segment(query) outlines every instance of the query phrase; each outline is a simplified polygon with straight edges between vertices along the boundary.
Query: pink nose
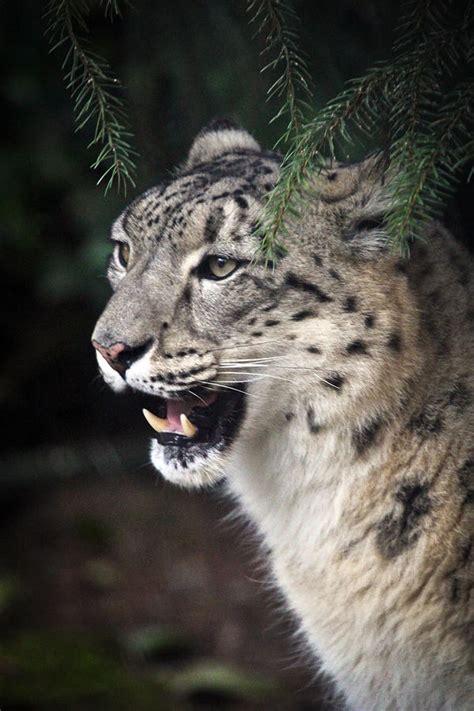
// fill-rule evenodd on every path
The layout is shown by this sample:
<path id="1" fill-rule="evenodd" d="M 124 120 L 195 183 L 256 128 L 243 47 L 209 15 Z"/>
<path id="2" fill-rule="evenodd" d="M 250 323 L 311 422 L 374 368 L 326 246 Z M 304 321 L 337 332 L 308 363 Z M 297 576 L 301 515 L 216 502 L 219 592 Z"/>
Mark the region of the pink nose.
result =
<path id="1" fill-rule="evenodd" d="M 125 352 L 129 350 L 126 344 L 122 343 L 116 343 L 110 346 L 104 346 L 93 340 L 92 343 L 93 347 L 100 353 L 112 368 L 121 373 L 123 373 L 126 369 L 127 365 L 123 360 L 118 357 Z"/>

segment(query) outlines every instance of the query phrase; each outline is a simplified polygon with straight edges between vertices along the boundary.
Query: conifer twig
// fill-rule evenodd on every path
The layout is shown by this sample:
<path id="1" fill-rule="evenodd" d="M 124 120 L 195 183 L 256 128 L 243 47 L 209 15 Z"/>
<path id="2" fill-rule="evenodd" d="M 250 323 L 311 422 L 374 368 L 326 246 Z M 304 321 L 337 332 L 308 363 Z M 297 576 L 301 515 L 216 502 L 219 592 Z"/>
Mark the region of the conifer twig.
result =
<path id="1" fill-rule="evenodd" d="M 303 56 L 297 45 L 297 36 L 294 26 L 297 20 L 297 16 L 289 3 L 284 0 L 248 0 L 247 9 L 252 15 L 250 23 L 259 22 L 257 34 L 265 34 L 265 47 L 262 53 L 263 56 L 273 55 L 267 62 L 261 71 L 275 70 L 281 67 L 281 73 L 267 91 L 267 101 L 275 97 L 283 101 L 275 116 L 270 120 L 273 122 L 282 117 L 287 116 L 287 125 L 277 144 L 289 142 L 301 129 L 308 103 L 311 98 L 311 79 Z"/>
<path id="2" fill-rule="evenodd" d="M 135 152 L 131 147 L 130 142 L 132 138 L 123 101 L 116 91 L 120 88 L 119 80 L 112 75 L 109 65 L 105 60 L 89 49 L 87 40 L 82 36 L 89 32 L 85 18 L 89 8 L 88 0 L 51 0 L 47 13 L 49 24 L 47 29 L 52 45 L 51 52 L 65 47 L 66 51 L 62 65 L 65 75 L 66 84 L 74 103 L 76 130 L 81 130 L 87 125 L 93 125 L 93 136 L 88 145 L 89 148 L 95 147 L 100 149 L 91 167 L 95 169 L 101 168 L 103 171 L 98 184 L 106 180 L 105 193 L 114 185 L 125 193 L 128 183 L 134 186 L 134 176 L 136 168 L 134 161 Z M 111 18 L 120 13 L 120 0 L 101 0 L 105 13 Z"/>
<path id="3" fill-rule="evenodd" d="M 474 80 L 459 83 L 444 99 L 438 114 L 433 121 L 430 133 L 417 138 L 415 159 L 405 166 L 406 180 L 401 171 L 394 170 L 390 183 L 392 199 L 396 205 L 401 204 L 403 209 L 390 211 L 387 220 L 389 233 L 394 236 L 409 233 L 415 238 L 422 238 L 421 228 L 424 223 L 427 210 L 431 219 L 438 216 L 444 202 L 451 196 L 459 181 L 458 167 L 474 156 L 474 148 L 469 129 L 474 120 Z M 401 241 L 402 253 L 408 257 L 408 243 Z"/>
<path id="4" fill-rule="evenodd" d="M 422 225 L 437 213 L 456 184 L 460 162 L 474 159 L 474 142 L 471 138 L 474 118 L 473 95 L 466 82 L 459 85 L 445 102 L 446 87 L 454 74 L 473 61 L 474 0 L 467 0 L 461 13 L 450 3 L 439 0 L 408 0 L 399 28 L 399 36 L 394 46 L 394 59 L 376 64 L 365 76 L 353 81 L 309 121 L 301 124 L 290 139 L 290 146 L 284 158 L 278 183 L 270 194 L 262 221 L 261 251 L 267 260 L 274 259 L 281 247 L 277 242 L 285 232 L 286 215 L 297 215 L 304 191 L 309 187 L 311 176 L 336 157 L 337 147 L 352 143 L 357 133 L 372 137 L 383 127 L 387 129 L 388 141 L 386 148 L 390 164 L 389 189 L 392 205 L 387 221 L 389 236 L 393 246 L 404 253 L 408 251 L 409 240 L 421 234 Z"/>

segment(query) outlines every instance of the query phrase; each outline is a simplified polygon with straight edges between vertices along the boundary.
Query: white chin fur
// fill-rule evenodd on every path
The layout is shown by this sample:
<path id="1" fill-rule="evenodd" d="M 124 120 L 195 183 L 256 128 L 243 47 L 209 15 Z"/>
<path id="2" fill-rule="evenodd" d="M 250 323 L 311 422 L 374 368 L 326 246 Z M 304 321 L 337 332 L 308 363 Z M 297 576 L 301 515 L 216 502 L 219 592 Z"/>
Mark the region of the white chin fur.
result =
<path id="1" fill-rule="evenodd" d="M 165 479 L 176 485 L 188 488 L 198 488 L 212 486 L 225 476 L 222 470 L 225 457 L 219 452 L 210 452 L 207 458 L 194 455 L 194 460 L 185 467 L 176 459 L 171 459 L 167 462 L 164 455 L 165 448 L 159 444 L 156 440 L 152 440 L 150 449 L 151 463 Z"/>
<path id="2" fill-rule="evenodd" d="M 114 370 L 100 353 L 96 350 L 96 356 L 100 372 L 106 384 L 116 392 L 123 392 L 127 387 L 126 383 L 120 375 Z"/>

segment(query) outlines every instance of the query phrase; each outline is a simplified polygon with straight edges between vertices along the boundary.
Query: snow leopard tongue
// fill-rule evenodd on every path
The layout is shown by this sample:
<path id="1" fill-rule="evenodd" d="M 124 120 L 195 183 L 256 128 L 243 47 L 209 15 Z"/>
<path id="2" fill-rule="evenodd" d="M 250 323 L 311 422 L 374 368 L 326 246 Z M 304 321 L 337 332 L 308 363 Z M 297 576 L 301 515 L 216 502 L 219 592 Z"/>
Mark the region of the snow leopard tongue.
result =
<path id="1" fill-rule="evenodd" d="M 197 401 L 177 399 L 166 399 L 166 419 L 159 418 L 153 413 L 148 410 L 142 410 L 145 418 L 153 429 L 158 432 L 172 432 L 185 435 L 187 437 L 194 437 L 198 431 L 196 426 L 188 419 L 188 414 L 195 408 L 204 408 L 210 405 L 216 400 L 217 396 L 216 392 L 210 392 L 209 395 L 202 397 Z"/>
<path id="2" fill-rule="evenodd" d="M 168 421 L 169 429 L 173 431 L 182 432 L 181 418 L 181 414 L 188 415 L 194 405 L 190 401 L 182 400 L 167 400 L 166 403 L 167 408 L 166 413 L 166 418 Z"/>

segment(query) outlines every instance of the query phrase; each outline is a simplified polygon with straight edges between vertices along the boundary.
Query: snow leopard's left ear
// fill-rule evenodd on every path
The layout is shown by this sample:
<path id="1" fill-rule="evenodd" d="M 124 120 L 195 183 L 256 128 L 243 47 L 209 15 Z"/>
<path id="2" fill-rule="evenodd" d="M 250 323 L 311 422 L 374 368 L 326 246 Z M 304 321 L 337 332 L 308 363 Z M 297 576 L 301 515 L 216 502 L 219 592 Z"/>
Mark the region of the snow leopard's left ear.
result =
<path id="1" fill-rule="evenodd" d="M 365 259 L 374 259 L 389 251 L 389 239 L 386 228 L 386 222 L 390 204 L 390 198 L 386 180 L 386 162 L 384 156 L 379 154 L 370 156 L 360 163 L 349 165 L 339 165 L 322 172 L 322 200 L 328 203 L 336 203 L 341 200 L 345 204 L 341 236 L 344 250 L 353 256 Z"/>
<path id="2" fill-rule="evenodd" d="M 378 153 L 370 156 L 357 165 L 358 179 L 358 192 L 344 236 L 346 244 L 352 253 L 364 259 L 371 259 L 389 252 L 389 238 L 386 227 L 387 218 L 391 203 L 391 199 L 387 186 L 387 164 L 385 155 Z"/>
<path id="3" fill-rule="evenodd" d="M 202 130 L 196 137 L 192 145 L 187 159 L 183 166 L 183 170 L 187 170 L 200 163 L 211 161 L 218 157 L 224 153 L 242 150 L 249 150 L 260 151 L 261 149 L 258 143 L 248 132 L 232 121 L 227 119 L 217 119 Z"/>

